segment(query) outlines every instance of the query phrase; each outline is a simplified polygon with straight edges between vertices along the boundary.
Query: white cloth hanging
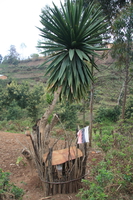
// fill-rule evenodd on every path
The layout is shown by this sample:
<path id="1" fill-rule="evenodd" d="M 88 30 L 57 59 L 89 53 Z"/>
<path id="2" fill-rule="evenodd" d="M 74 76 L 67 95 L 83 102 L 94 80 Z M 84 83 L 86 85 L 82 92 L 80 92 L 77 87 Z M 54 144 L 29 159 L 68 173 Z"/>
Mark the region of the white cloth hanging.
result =
<path id="1" fill-rule="evenodd" d="M 87 142 L 89 142 L 89 126 L 84 127 L 83 129 L 79 130 L 77 134 L 78 138 L 77 144 L 78 143 L 79 144 Z"/>
<path id="2" fill-rule="evenodd" d="M 89 142 L 89 126 L 86 126 L 84 129 L 85 142 Z"/>

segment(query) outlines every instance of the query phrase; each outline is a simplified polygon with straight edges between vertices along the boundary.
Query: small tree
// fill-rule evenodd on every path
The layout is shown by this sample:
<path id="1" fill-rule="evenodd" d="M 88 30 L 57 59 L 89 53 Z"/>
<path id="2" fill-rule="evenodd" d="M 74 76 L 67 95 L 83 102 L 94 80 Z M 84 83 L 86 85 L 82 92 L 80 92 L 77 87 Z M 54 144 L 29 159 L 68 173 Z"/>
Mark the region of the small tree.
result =
<path id="1" fill-rule="evenodd" d="M 2 61 L 2 55 L 0 53 L 0 64 Z"/>
<path id="2" fill-rule="evenodd" d="M 34 60 L 37 60 L 39 56 L 38 54 L 34 53 L 29 56 Z"/>
<path id="3" fill-rule="evenodd" d="M 116 66 L 122 67 L 120 68 L 123 69 L 124 79 L 124 94 L 123 98 L 122 115 L 122 119 L 124 119 L 125 111 L 126 99 L 127 101 L 128 86 L 129 82 L 133 76 L 132 77 L 131 63 L 133 60 L 133 5 L 131 5 L 129 6 L 124 8 L 120 13 L 117 18 L 114 22 L 113 27 L 114 33 L 114 42 L 112 50 L 112 56 L 117 59 Z"/>
<path id="4" fill-rule="evenodd" d="M 11 45 L 9 50 L 9 54 L 8 55 L 4 57 L 3 63 L 14 64 L 12 65 L 17 65 L 19 61 L 19 55 L 16 50 L 16 47 L 13 45 Z"/>
<path id="5" fill-rule="evenodd" d="M 91 2 L 95 2 L 97 5 L 98 6 L 100 5 L 102 9 L 104 14 L 107 18 L 108 21 L 112 24 L 112 23 L 117 16 L 117 15 L 121 10 L 121 9 L 127 5 L 130 5 L 128 4 L 133 3 L 133 0 L 84 0 L 84 6 L 89 6 L 87 5 Z"/>

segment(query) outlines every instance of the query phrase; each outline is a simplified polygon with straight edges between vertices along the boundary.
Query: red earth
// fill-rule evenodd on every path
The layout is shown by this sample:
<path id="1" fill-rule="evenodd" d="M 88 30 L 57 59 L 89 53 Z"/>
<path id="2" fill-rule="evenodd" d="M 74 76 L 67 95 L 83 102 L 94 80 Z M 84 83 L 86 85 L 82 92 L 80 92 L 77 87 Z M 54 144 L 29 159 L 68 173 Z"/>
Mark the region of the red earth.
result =
<path id="1" fill-rule="evenodd" d="M 47 197 L 43 197 L 43 193 L 41 182 L 35 169 L 31 169 L 30 165 L 27 162 L 25 158 L 18 164 L 16 163 L 19 157 L 23 157 L 21 153 L 23 149 L 27 147 L 27 148 L 30 147 L 30 142 L 29 138 L 24 135 L 26 134 L 14 133 L 4 132 L 0 131 L 0 167 L 3 171 L 7 171 L 11 173 L 10 178 L 10 182 L 14 183 L 17 186 L 23 189 L 25 193 L 22 199 L 23 200 L 41 200 L 45 199 L 58 200 L 67 200 L 71 199 L 73 200 L 77 200 L 80 198 L 76 197 L 76 194 L 58 194 L 53 196 Z M 98 163 L 102 158 L 103 160 L 103 156 L 102 152 L 98 151 L 96 153 L 95 149 L 90 149 L 89 155 L 87 163 L 87 171 L 90 171 L 92 167 Z M 89 174 L 88 177 L 86 178 L 89 178 Z"/>

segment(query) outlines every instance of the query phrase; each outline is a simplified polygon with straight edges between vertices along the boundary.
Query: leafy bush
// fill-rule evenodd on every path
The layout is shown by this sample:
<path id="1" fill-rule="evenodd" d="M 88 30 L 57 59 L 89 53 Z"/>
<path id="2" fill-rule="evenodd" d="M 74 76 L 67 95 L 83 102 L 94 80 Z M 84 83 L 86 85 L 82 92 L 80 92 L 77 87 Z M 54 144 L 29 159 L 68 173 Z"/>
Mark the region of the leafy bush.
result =
<path id="1" fill-rule="evenodd" d="M 132 152 L 133 146 L 133 138 L 131 135 L 127 136 L 126 129 L 125 130 L 125 135 L 119 134 L 121 133 L 114 132 L 111 134 L 106 128 L 106 131 L 102 131 L 102 135 L 101 136 L 97 134 L 96 133 L 95 139 L 96 145 L 100 146 L 105 152 L 105 155 L 104 160 L 101 161 L 98 165 L 93 167 L 91 171 L 91 184 L 95 182 L 96 186 L 100 186 L 105 195 L 108 195 L 108 200 L 119 199 L 117 200 L 124 199 L 132 199 L 132 194 L 131 196 L 132 191 L 133 181 L 133 150 Z M 89 189 L 90 185 L 88 185 Z M 85 192 L 82 191 L 84 194 Z M 128 127 L 127 130 L 128 132 Z"/>
<path id="2" fill-rule="evenodd" d="M 1 168 L 0 170 L 0 194 L 7 193 L 12 193 L 15 197 L 15 199 L 17 199 L 23 196 L 24 192 L 23 189 L 19 188 L 12 183 L 9 182 L 9 178 L 10 174 L 9 172 L 4 172 Z"/>
<path id="3" fill-rule="evenodd" d="M 133 95 L 130 95 L 129 99 L 127 100 L 125 113 L 125 117 L 128 119 L 132 117 L 133 117 Z"/>
<path id="4" fill-rule="evenodd" d="M 96 143 L 98 147 L 102 148 L 102 150 L 106 152 L 112 148 L 113 143 L 114 139 L 113 141 L 113 134 L 112 136 L 111 132 L 108 131 L 108 135 L 106 132 L 102 132 L 101 134 L 97 133 L 95 136 L 94 140 Z"/>
<path id="5" fill-rule="evenodd" d="M 61 120 L 64 124 L 66 129 L 71 129 L 76 128 L 77 118 L 77 105 L 71 104 L 70 105 L 67 101 L 66 103 L 61 105 L 62 110 L 59 114 L 59 116 Z"/>
<path id="6" fill-rule="evenodd" d="M 39 84 L 35 86 L 31 89 L 28 84 L 23 82 L 24 83 L 19 84 L 15 81 L 13 81 L 4 88 L 0 87 L 0 108 L 1 112 L 0 115 L 0 119 L 2 120 L 6 119 L 7 120 L 14 120 L 19 119 L 25 116 L 26 117 L 30 117 L 34 120 L 36 120 L 38 117 L 40 111 L 42 111 L 42 109 L 40 106 L 43 101 L 44 103 L 44 88 L 42 84 Z"/>
<path id="7" fill-rule="evenodd" d="M 123 123 L 123 120 L 120 120 L 118 121 L 117 130 L 116 128 L 117 132 L 118 132 L 122 135 L 129 136 L 133 136 L 133 118 L 132 117 L 128 119 L 125 119 Z"/>
<path id="8" fill-rule="evenodd" d="M 105 187 L 109 181 L 110 183 L 112 179 L 113 181 L 113 176 L 112 172 L 106 169 L 103 168 L 98 170 L 98 174 L 95 179 L 96 179 L 97 183 L 102 187 Z"/>
<path id="9" fill-rule="evenodd" d="M 116 122 L 118 119 L 120 115 L 120 107 L 118 106 L 113 107 L 115 108 L 108 108 L 101 106 L 103 107 L 100 107 L 96 113 L 95 121 L 97 122 L 101 122 L 109 120 L 109 121 Z"/>
<path id="10" fill-rule="evenodd" d="M 79 191 L 78 195 L 77 196 L 81 198 L 83 200 L 103 200 L 107 199 L 108 195 L 105 194 L 104 189 L 105 188 L 103 188 L 97 184 L 93 182 L 91 182 L 87 180 L 82 180 L 82 182 L 89 188 L 85 190 L 85 188 L 81 188 Z"/>
<path id="11" fill-rule="evenodd" d="M 10 191 L 13 195 L 14 193 L 15 199 L 21 198 L 20 197 L 24 194 L 23 189 L 19 188 L 13 184 L 12 185 L 10 189 Z"/>
<path id="12" fill-rule="evenodd" d="M 14 100 L 13 100 L 10 105 L 9 107 L 8 105 L 8 111 L 6 115 L 8 121 L 9 120 L 21 119 L 23 115 L 22 109 L 18 106 L 18 103 Z"/>

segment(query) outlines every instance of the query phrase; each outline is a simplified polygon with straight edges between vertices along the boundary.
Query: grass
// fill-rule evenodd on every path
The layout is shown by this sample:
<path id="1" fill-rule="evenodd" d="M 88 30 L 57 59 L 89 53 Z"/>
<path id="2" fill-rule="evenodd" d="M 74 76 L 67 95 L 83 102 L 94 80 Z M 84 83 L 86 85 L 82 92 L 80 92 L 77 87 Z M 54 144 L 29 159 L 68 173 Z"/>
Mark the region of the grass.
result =
<path id="1" fill-rule="evenodd" d="M 33 125 L 30 118 L 26 118 L 28 119 L 15 120 L 5 121 L 7 120 L 1 121 L 0 122 L 0 130 L 2 131 L 16 133 L 24 133 L 25 131 L 25 129 L 27 126 L 32 127 Z"/>

